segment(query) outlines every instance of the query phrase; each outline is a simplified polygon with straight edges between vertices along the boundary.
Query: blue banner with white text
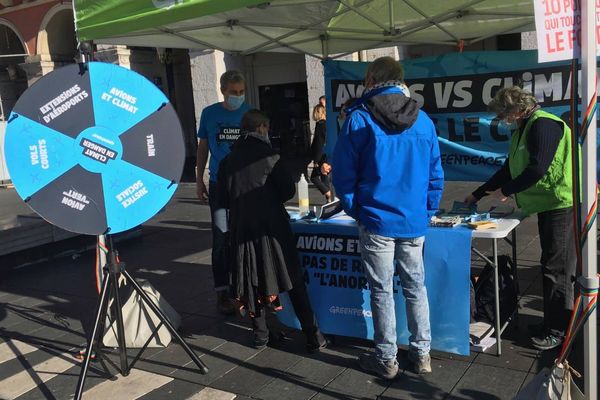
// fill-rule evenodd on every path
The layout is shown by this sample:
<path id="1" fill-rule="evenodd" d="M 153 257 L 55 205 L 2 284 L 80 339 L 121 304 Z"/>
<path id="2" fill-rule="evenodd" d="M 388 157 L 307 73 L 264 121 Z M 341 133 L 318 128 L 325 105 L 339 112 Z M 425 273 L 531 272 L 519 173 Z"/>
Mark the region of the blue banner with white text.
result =
<path id="1" fill-rule="evenodd" d="M 532 92 L 544 110 L 559 116 L 569 125 L 572 76 L 570 62 L 537 63 L 537 51 L 488 51 L 480 52 L 451 53 L 443 55 L 402 61 L 405 68 L 405 79 L 411 95 L 431 118 L 436 126 L 440 143 L 441 156 L 446 180 L 459 181 L 486 181 L 504 163 L 508 150 L 511 132 L 493 113 L 487 111 L 487 105 L 499 88 L 519 85 Z M 348 99 L 361 96 L 364 89 L 363 80 L 369 62 L 324 61 L 326 95 L 327 99 L 327 153 L 332 154 L 341 124 L 338 118 L 341 107 Z M 579 105 L 579 115 L 585 112 Z"/>
<path id="2" fill-rule="evenodd" d="M 373 326 L 370 299 L 370 292 L 361 261 L 357 227 L 354 221 L 332 221 L 317 223 L 292 223 L 301 264 L 304 268 L 308 294 L 321 330 L 327 334 L 373 339 Z M 429 228 L 425 240 L 424 253 L 426 284 L 428 295 L 433 349 L 463 355 L 469 355 L 470 289 L 470 263 L 472 230 L 465 228 Z M 400 277 L 396 270 L 393 286 L 396 310 L 397 343 L 407 345 L 409 336 L 405 308 L 405 301 L 400 282 Z M 281 298 L 283 309 L 276 314 L 281 322 L 292 327 L 300 328 L 287 295 L 283 294 Z"/>

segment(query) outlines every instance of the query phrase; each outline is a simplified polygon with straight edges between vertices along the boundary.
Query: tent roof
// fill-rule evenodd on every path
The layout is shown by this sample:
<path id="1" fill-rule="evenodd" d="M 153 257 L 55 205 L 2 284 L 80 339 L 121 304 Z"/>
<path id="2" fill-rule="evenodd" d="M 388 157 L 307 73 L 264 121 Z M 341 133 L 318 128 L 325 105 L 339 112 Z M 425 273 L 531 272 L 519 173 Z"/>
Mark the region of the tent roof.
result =
<path id="1" fill-rule="evenodd" d="M 273 0 L 135 0 L 75 0 L 76 27 L 79 40 L 93 40 L 98 43 L 180 48 L 212 48 L 234 53 L 247 54 L 266 51 L 279 52 L 299 52 L 314 55 L 330 55 L 401 44 L 456 44 L 463 39 L 466 45 L 486 38 L 501 34 L 535 30 L 532 0 L 424 0 Z"/>

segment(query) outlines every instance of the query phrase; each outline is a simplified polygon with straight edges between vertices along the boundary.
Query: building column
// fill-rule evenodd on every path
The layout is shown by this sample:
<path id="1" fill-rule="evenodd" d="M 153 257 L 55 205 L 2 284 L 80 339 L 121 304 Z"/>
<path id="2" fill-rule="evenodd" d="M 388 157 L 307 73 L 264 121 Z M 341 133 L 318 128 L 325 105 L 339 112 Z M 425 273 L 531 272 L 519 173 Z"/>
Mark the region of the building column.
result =
<path id="1" fill-rule="evenodd" d="M 43 70 L 41 59 L 39 55 L 26 56 L 24 63 L 19 64 L 19 66 L 26 74 L 26 78 L 29 87 L 44 75 Z"/>
<path id="2" fill-rule="evenodd" d="M 314 133 L 315 123 L 312 118 L 312 111 L 314 106 L 319 102 L 319 98 L 325 94 L 324 70 L 321 59 L 307 55 L 305 56 L 306 70 L 306 77 L 308 93 L 308 105 L 310 125 L 310 131 Z"/>
<path id="3" fill-rule="evenodd" d="M 198 125 L 201 112 L 206 106 L 222 100 L 222 96 L 219 90 L 219 78 L 220 74 L 217 67 L 217 62 L 215 54 L 218 51 L 210 50 L 190 50 L 189 56 L 190 58 L 190 65 L 192 88 L 194 104 L 194 110 L 196 118 L 196 128 Z"/>
<path id="4" fill-rule="evenodd" d="M 131 60 L 132 52 L 127 46 L 121 45 L 97 45 L 97 49 L 94 55 L 94 60 L 114 64 L 130 69 L 132 61 Z"/>

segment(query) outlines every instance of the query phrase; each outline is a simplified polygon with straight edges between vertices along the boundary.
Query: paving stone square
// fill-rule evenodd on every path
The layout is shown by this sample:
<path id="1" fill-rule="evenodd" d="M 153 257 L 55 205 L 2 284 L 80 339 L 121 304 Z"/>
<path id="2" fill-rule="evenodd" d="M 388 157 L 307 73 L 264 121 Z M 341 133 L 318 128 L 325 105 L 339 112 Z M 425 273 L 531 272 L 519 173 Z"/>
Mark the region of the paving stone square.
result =
<path id="1" fill-rule="evenodd" d="M 86 381 L 84 399 L 123 399 L 254 400 L 297 399 L 406 399 L 509 400 L 544 367 L 551 365 L 556 353 L 535 351 L 529 344 L 528 326 L 541 322 L 541 281 L 536 217 L 526 219 L 518 228 L 518 265 L 521 294 L 519 316 L 503 333 L 503 355 L 496 357 L 494 348 L 464 357 L 432 351 L 432 374 L 424 377 L 411 373 L 404 348 L 399 351 L 400 372 L 394 381 L 384 381 L 359 369 L 356 357 L 370 347 L 370 341 L 336 336 L 331 346 L 320 353 L 310 355 L 305 352 L 302 334 L 272 321 L 274 332 L 284 331 L 285 336 L 261 351 L 252 347 L 250 322 L 238 316 L 223 316 L 216 311 L 210 262 L 211 231 L 208 207 L 196 202 L 194 184 L 182 184 L 167 207 L 142 226 L 140 234 L 117 241 L 116 247 L 129 272 L 137 278 L 147 279 L 181 315 L 182 323 L 179 331 L 192 349 L 209 368 L 209 374 L 202 375 L 180 345 L 174 341 L 165 348 L 147 349 L 128 377 L 121 376 L 109 363 L 120 363 L 117 349 L 107 349 L 107 371 L 99 361 L 93 362 Z M 85 345 L 92 326 L 96 306 L 94 237 L 79 236 L 50 246 L 0 257 L 0 399 L 68 399 L 73 397 L 80 370 L 80 363 L 74 356 Z M 31 214 L 27 207 L 14 199 L 14 190 L 0 189 L 0 201 L 11 206 L 0 210 L 0 220 L 14 214 Z M 450 207 L 453 200 L 460 200 L 475 187 L 473 183 L 448 183 L 442 207 Z M 312 204 L 322 203 L 321 196 L 311 187 Z M 489 243 L 475 243 L 474 247 L 489 252 Z M 128 349 L 129 361 L 137 355 L 137 349 Z M 474 269 L 484 266 L 473 259 Z M 510 249 L 502 244 L 501 253 Z"/>

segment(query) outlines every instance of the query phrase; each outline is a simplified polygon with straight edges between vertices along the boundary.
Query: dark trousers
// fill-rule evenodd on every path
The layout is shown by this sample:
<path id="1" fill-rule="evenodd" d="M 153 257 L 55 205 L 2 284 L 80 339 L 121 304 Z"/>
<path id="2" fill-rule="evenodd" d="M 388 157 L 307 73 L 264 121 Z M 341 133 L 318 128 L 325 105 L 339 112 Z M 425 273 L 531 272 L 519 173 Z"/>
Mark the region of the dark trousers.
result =
<path id="1" fill-rule="evenodd" d="M 312 171 L 310 178 L 311 181 L 323 195 L 332 190 L 331 189 L 331 184 L 330 180 L 329 175 L 322 175 L 319 170 L 319 167 L 315 166 Z"/>
<path id="2" fill-rule="evenodd" d="M 574 288 L 573 284 L 576 271 L 576 258 L 573 225 L 573 208 L 566 208 L 538 213 L 538 227 L 542 252 L 541 259 L 543 278 L 543 294 L 544 328 L 565 333 L 570 317 L 570 311 L 573 307 L 573 294 Z"/>
<path id="3" fill-rule="evenodd" d="M 225 243 L 227 228 L 227 209 L 218 209 L 216 202 L 217 186 L 216 182 L 209 181 L 209 205 L 211 213 L 212 243 L 212 256 L 211 254 L 214 285 L 216 290 L 228 290 L 229 286 L 229 271 L 224 262 L 223 248 Z"/>
<path id="4" fill-rule="evenodd" d="M 295 312 L 307 340 L 308 346 L 318 347 L 323 344 L 326 340 L 320 331 L 318 327 L 317 321 L 312 309 L 306 289 L 304 280 L 299 266 L 293 264 L 292 266 L 288 265 L 288 271 L 293 281 L 293 287 L 288 293 Z M 256 316 L 252 318 L 252 325 L 256 336 L 260 338 L 266 338 L 269 333 L 266 321 L 266 313 L 263 308 Z"/>

